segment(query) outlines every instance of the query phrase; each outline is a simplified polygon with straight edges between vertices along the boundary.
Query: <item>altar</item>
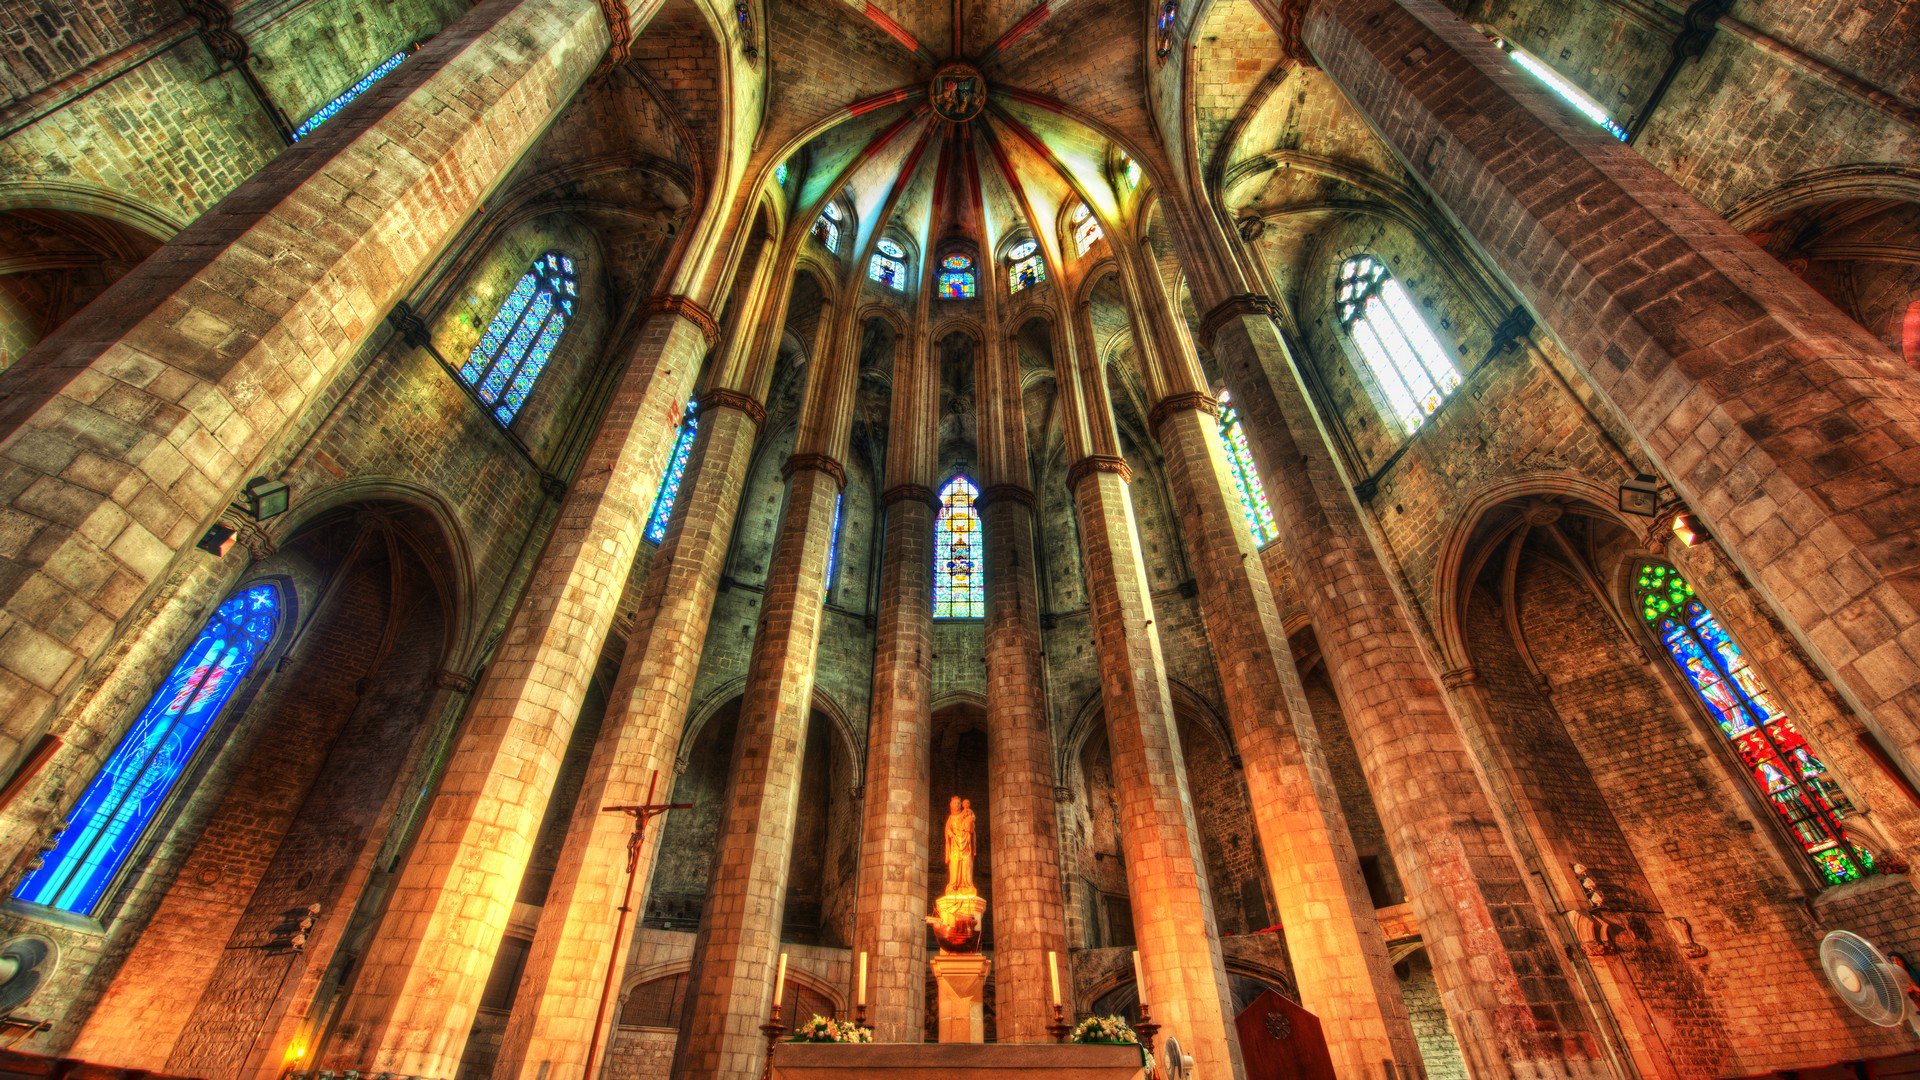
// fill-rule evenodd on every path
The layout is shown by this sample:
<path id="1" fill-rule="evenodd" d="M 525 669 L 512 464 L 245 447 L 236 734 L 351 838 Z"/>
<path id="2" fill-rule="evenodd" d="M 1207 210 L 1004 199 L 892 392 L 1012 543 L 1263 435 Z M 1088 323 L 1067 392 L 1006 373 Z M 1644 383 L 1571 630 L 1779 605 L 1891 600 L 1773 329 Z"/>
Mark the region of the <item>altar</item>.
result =
<path id="1" fill-rule="evenodd" d="M 839 1044 L 779 1043 L 772 1052 L 772 1080 L 861 1080 L 969 1080 L 980 1077 L 1002 1080 L 1141 1080 L 1143 1073 L 1140 1050 L 1133 1046 L 1078 1044 L 979 1044 L 963 1043 Z"/>

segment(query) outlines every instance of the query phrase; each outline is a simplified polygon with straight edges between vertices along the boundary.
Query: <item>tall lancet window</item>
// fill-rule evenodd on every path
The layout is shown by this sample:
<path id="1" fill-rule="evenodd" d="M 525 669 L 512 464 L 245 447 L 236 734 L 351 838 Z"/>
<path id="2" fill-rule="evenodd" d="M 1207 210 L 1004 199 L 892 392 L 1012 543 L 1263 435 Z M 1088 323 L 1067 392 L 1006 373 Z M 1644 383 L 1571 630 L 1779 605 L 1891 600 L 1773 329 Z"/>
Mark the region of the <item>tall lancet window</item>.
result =
<path id="1" fill-rule="evenodd" d="M 1873 871 L 1873 854 L 1850 840 L 1839 822 L 1854 811 L 1851 803 L 1736 644 L 1678 571 L 1661 563 L 1647 563 L 1638 571 L 1635 593 L 1642 614 L 1734 750 L 1748 776 L 1785 823 L 1823 878 L 1832 885 L 1859 879 Z"/>
<path id="2" fill-rule="evenodd" d="M 1278 535 L 1274 515 L 1257 472 L 1241 418 L 1231 403 L 1230 393 L 1223 390 L 1219 398 L 1221 405 L 1219 427 L 1230 469 L 1250 530 L 1257 546 L 1263 546 Z"/>
<path id="3" fill-rule="evenodd" d="M 979 492 L 974 483 L 964 475 L 956 475 L 940 492 L 941 509 L 936 517 L 933 618 L 983 618 L 985 601 L 983 569 L 984 557 L 984 540 L 976 503 Z"/>
<path id="4" fill-rule="evenodd" d="M 566 328 L 577 299 L 574 262 L 569 256 L 551 251 L 537 258 L 512 289 L 458 373 L 502 425 L 511 423 L 546 365 Z"/>
<path id="5" fill-rule="evenodd" d="M 831 595 L 837 566 L 844 501 L 844 490 L 836 495 L 836 502 L 830 527 L 830 536 L 824 578 L 823 594 Z"/>
<path id="6" fill-rule="evenodd" d="M 655 500 L 644 533 L 647 540 L 658 545 L 664 541 L 668 524 L 679 494 L 697 432 L 696 401 L 690 400 L 686 407 L 683 420 L 658 487 Z"/>
<path id="7" fill-rule="evenodd" d="M 1347 259 L 1339 271 L 1335 297 L 1338 320 L 1355 341 L 1394 412 L 1411 434 L 1462 381 L 1459 372 L 1413 305 L 1410 297 L 1382 262 L 1370 255 L 1360 255 Z"/>
<path id="8" fill-rule="evenodd" d="M 1601 105 L 1565 78 L 1541 61 L 1502 38 L 1493 37 L 1494 44 L 1505 52 L 1521 67 L 1577 111 L 1620 141 L 1627 142 L 1630 138 L 1629 133 L 1613 119 Z"/>
<path id="9" fill-rule="evenodd" d="M 291 132 L 291 140 L 296 142 L 304 138 L 336 115 L 355 99 L 396 68 L 407 58 L 410 50 L 404 50 L 386 59 L 357 82 L 323 106 Z"/>
<path id="10" fill-rule="evenodd" d="M 277 587 L 260 583 L 225 600 L 185 652 L 80 797 L 55 848 L 13 894 L 17 899 L 86 915 L 98 910 L 106 893 L 120 877 L 219 718 L 273 639 L 280 623 L 281 601 Z"/>

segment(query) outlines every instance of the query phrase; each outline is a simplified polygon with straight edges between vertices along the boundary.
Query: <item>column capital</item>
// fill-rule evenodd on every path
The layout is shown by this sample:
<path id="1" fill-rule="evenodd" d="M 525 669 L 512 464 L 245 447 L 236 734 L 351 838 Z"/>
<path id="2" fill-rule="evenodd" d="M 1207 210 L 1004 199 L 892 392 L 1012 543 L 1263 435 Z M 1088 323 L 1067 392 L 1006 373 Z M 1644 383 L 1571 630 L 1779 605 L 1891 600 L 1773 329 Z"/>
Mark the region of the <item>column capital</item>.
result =
<path id="1" fill-rule="evenodd" d="M 1476 667 L 1469 665 L 1465 665 L 1460 667 L 1451 669 L 1442 673 L 1441 680 L 1446 689 L 1456 690 L 1479 683 L 1480 677 Z"/>
<path id="2" fill-rule="evenodd" d="M 1212 349 L 1214 340 L 1221 328 L 1232 319 L 1249 316 L 1278 317 L 1281 313 L 1282 307 L 1270 298 L 1259 294 L 1245 293 L 1231 296 L 1208 311 L 1201 321 L 1201 337 Z"/>
<path id="3" fill-rule="evenodd" d="M 1069 490 L 1076 490 L 1083 480 L 1094 473 L 1104 472 L 1118 475 L 1124 483 L 1130 483 L 1132 478 L 1131 469 L 1123 457 L 1112 455 L 1092 454 L 1081 459 L 1068 469 L 1067 480 Z"/>
<path id="4" fill-rule="evenodd" d="M 1210 394 L 1199 391 L 1185 391 L 1172 394 L 1162 399 L 1152 407 L 1147 416 L 1148 430 L 1157 441 L 1160 437 L 1159 429 L 1164 422 L 1176 413 L 1191 410 L 1203 411 L 1217 418 L 1220 410 L 1220 402 Z"/>
<path id="5" fill-rule="evenodd" d="M 845 468 L 839 461 L 830 455 L 822 453 L 798 453 L 790 456 L 782 467 L 782 477 L 790 480 L 797 472 L 810 469 L 824 472 L 833 478 L 841 489 L 845 487 L 847 480 Z"/>
<path id="6" fill-rule="evenodd" d="M 976 509 L 984 512 L 990 503 L 1005 499 L 1024 504 L 1029 510 L 1038 513 L 1038 499 L 1034 492 L 1024 485 L 1013 483 L 998 483 L 984 486 L 974 500 Z"/>
<path id="7" fill-rule="evenodd" d="M 436 688 L 464 695 L 471 694 L 477 685 L 477 680 L 465 674 L 448 669 L 443 669 L 435 675 L 433 684 Z"/>
<path id="8" fill-rule="evenodd" d="M 719 327 L 713 314 L 701 304 L 683 295 L 675 294 L 661 294 L 653 297 L 647 302 L 646 310 L 650 313 L 670 314 L 685 319 L 699 329 L 710 348 L 719 339 Z M 620 0 L 602 0 L 603 8 L 609 5 L 621 6 Z"/>
<path id="9" fill-rule="evenodd" d="M 749 394 L 727 388 L 713 388 L 698 397 L 698 406 L 703 413 L 718 408 L 731 408 L 746 415 L 757 429 L 763 427 L 766 419 L 766 408 Z"/>
<path id="10" fill-rule="evenodd" d="M 893 486 L 883 493 L 881 499 L 883 507 L 890 508 L 896 502 L 911 500 L 926 504 L 937 514 L 941 507 L 941 501 L 938 495 L 930 488 L 924 485 L 908 483 Z"/>

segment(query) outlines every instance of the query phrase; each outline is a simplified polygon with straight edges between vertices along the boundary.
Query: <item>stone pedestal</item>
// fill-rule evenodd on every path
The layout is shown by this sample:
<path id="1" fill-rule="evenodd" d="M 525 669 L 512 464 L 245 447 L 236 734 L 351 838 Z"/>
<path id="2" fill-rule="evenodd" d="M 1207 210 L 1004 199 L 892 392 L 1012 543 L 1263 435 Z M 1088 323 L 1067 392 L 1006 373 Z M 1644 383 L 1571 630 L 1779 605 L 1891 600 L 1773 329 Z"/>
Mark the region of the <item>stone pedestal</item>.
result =
<path id="1" fill-rule="evenodd" d="M 941 1043 L 984 1043 L 984 994 L 990 963 L 985 956 L 978 954 L 941 954 L 930 960 L 930 966 L 936 978 L 938 994 L 938 1038 Z"/>

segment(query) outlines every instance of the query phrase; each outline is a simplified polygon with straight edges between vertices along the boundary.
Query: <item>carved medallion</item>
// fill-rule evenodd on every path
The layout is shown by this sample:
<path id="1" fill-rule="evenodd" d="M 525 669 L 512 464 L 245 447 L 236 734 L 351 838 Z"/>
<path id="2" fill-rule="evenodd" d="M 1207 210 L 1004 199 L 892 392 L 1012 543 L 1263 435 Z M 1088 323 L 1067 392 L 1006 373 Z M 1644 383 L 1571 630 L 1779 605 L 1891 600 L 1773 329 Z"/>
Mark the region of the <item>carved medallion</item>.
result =
<path id="1" fill-rule="evenodd" d="M 966 122 L 978 116 L 984 107 L 986 99 L 986 83 L 979 70 L 965 63 L 955 62 L 943 66 L 935 72 L 929 90 L 930 102 L 934 111 L 941 119 L 955 123 Z"/>
<path id="2" fill-rule="evenodd" d="M 1264 1027 L 1267 1033 L 1277 1041 L 1286 1041 L 1292 1035 L 1292 1025 L 1290 1020 L 1285 1014 L 1278 1012 L 1268 1013 L 1264 1020 Z"/>

